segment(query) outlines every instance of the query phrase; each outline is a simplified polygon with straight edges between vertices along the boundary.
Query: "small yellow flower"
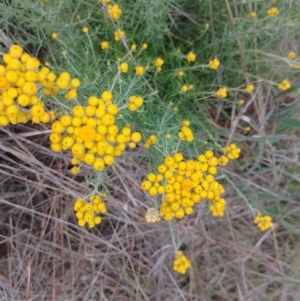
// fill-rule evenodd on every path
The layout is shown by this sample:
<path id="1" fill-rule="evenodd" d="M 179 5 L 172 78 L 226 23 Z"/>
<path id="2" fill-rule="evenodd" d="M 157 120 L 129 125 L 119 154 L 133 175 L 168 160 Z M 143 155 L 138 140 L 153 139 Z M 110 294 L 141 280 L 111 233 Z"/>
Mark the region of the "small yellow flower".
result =
<path id="1" fill-rule="evenodd" d="M 109 47 L 109 42 L 105 41 L 102 41 L 100 44 L 101 49 L 104 50 L 108 49 Z"/>
<path id="2" fill-rule="evenodd" d="M 184 94 L 185 93 L 188 91 L 188 86 L 187 85 L 183 85 L 181 88 L 181 90 Z"/>
<path id="3" fill-rule="evenodd" d="M 137 45 L 136 44 L 132 44 L 131 47 L 131 51 L 135 51 L 137 47 Z"/>
<path id="4" fill-rule="evenodd" d="M 239 105 L 243 105 L 245 102 L 245 100 L 243 99 L 239 99 L 238 102 Z"/>
<path id="5" fill-rule="evenodd" d="M 278 85 L 278 89 L 283 91 L 287 90 L 291 88 L 291 85 L 289 81 L 288 80 L 284 80 L 279 84 Z"/>
<path id="6" fill-rule="evenodd" d="M 249 126 L 245 127 L 244 129 L 246 132 L 250 132 L 251 131 L 251 127 Z"/>
<path id="7" fill-rule="evenodd" d="M 268 11 L 267 9 L 267 13 L 268 17 L 269 17 L 273 18 L 277 16 L 279 12 L 278 10 L 279 9 L 275 7 L 271 7 Z"/>
<path id="8" fill-rule="evenodd" d="M 159 213 L 157 209 L 153 207 L 149 207 L 151 208 L 148 208 L 146 214 L 145 213 L 145 218 L 147 223 L 154 223 L 161 220 L 160 219 Z"/>
<path id="9" fill-rule="evenodd" d="M 21 46 L 17 45 L 13 44 L 15 45 L 12 45 L 9 49 L 9 54 L 14 58 L 20 58 L 22 56 L 23 52 L 23 50 Z"/>
<path id="10" fill-rule="evenodd" d="M 73 173 L 74 175 L 79 173 L 80 172 L 80 168 L 77 166 L 75 166 L 71 168 L 72 175 Z"/>
<path id="11" fill-rule="evenodd" d="M 51 35 L 52 39 L 57 39 L 58 38 L 58 34 L 55 32 L 54 31 Z"/>
<path id="12" fill-rule="evenodd" d="M 89 30 L 88 27 L 83 27 L 82 30 L 83 33 L 87 34 Z"/>
<path id="13" fill-rule="evenodd" d="M 220 98 L 226 98 L 227 96 L 227 88 L 225 87 L 221 87 L 223 88 L 219 88 L 216 92 L 216 95 Z"/>
<path id="14" fill-rule="evenodd" d="M 207 21 L 204 26 L 205 30 L 208 30 L 210 26 L 210 25 Z"/>
<path id="15" fill-rule="evenodd" d="M 294 59 L 296 57 L 296 53 L 294 51 L 290 51 L 287 55 L 287 58 L 290 60 Z"/>
<path id="16" fill-rule="evenodd" d="M 76 14 L 76 19 L 79 20 L 81 19 L 81 15 L 80 14 Z"/>
<path id="17" fill-rule="evenodd" d="M 186 57 L 187 61 L 190 62 L 194 62 L 196 59 L 196 54 L 192 52 L 189 52 Z"/>
<path id="18" fill-rule="evenodd" d="M 142 66 L 137 66 L 135 69 L 135 74 L 139 76 L 143 75 L 144 73 L 144 67 Z"/>
<path id="19" fill-rule="evenodd" d="M 180 70 L 180 72 L 179 70 L 177 74 L 179 77 L 183 77 L 184 76 L 184 72 Z"/>
<path id="20" fill-rule="evenodd" d="M 148 44 L 147 43 L 143 43 L 142 46 L 142 50 L 146 50 L 148 48 Z"/>
<path id="21" fill-rule="evenodd" d="M 134 143 L 137 143 L 141 141 L 142 137 L 140 133 L 138 132 L 134 132 L 133 134 L 132 132 L 131 139 Z"/>
<path id="22" fill-rule="evenodd" d="M 125 63 L 121 63 L 118 67 L 118 70 L 122 73 L 127 73 L 128 71 L 128 64 L 124 62 Z"/>
<path id="23" fill-rule="evenodd" d="M 252 84 L 248 84 L 247 86 L 246 84 L 245 91 L 245 92 L 250 94 L 254 89 L 254 85 Z"/>
<path id="24" fill-rule="evenodd" d="M 120 41 L 121 39 L 125 37 L 125 32 L 122 30 L 119 29 L 114 32 L 114 37 L 115 41 Z"/>
<path id="25" fill-rule="evenodd" d="M 256 12 L 253 12 L 249 13 L 248 17 L 251 19 L 256 19 L 257 15 L 257 13 Z"/>
<path id="26" fill-rule="evenodd" d="M 216 58 L 214 59 L 209 61 L 209 67 L 210 69 L 214 69 L 214 70 L 218 69 L 219 65 L 220 65 L 220 61 Z"/>

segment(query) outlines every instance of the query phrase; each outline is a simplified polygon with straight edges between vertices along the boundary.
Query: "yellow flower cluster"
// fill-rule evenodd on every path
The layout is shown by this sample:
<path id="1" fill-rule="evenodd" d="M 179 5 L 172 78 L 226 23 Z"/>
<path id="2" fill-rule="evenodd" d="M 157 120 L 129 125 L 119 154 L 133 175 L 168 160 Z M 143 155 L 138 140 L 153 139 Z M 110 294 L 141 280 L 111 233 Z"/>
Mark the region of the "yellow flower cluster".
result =
<path id="1" fill-rule="evenodd" d="M 189 85 L 183 85 L 181 88 L 181 92 L 185 93 L 189 90 L 193 89 L 194 87 L 195 86 L 191 84 Z"/>
<path id="2" fill-rule="evenodd" d="M 163 63 L 164 65 L 164 61 L 163 59 L 159 57 L 160 58 L 157 58 L 155 62 L 156 70 L 158 72 L 160 72 L 162 68 Z"/>
<path id="3" fill-rule="evenodd" d="M 236 144 L 231 144 L 228 146 L 223 148 L 223 152 L 224 151 L 226 157 L 230 160 L 238 159 L 240 155 L 240 148 L 237 147 Z M 227 161 L 224 165 L 223 163 L 225 162 L 220 162 L 220 165 L 224 166 L 227 165 Z"/>
<path id="4" fill-rule="evenodd" d="M 147 223 L 154 223 L 160 221 L 161 219 L 159 215 L 159 213 L 157 209 L 153 207 L 149 207 L 151 208 L 148 208 L 146 212 L 145 217 Z"/>
<path id="5" fill-rule="evenodd" d="M 136 96 L 132 95 L 134 96 L 130 96 L 129 101 L 127 105 L 127 106 L 130 111 L 135 111 L 139 109 L 143 104 L 143 100 L 144 101 L 142 97 L 140 96 Z"/>
<path id="6" fill-rule="evenodd" d="M 144 146 L 145 148 L 149 148 L 152 144 L 153 145 L 157 143 L 157 137 L 154 135 L 152 135 L 145 141 Z"/>
<path id="7" fill-rule="evenodd" d="M 228 164 L 229 159 L 237 159 L 240 152 L 241 151 L 233 144 L 226 148 L 226 155 L 217 158 L 211 150 L 207 150 L 202 154 L 199 155 L 197 160 L 189 160 L 185 161 L 181 153 L 176 153 L 172 156 L 166 156 L 163 163 L 157 167 L 158 174 L 149 173 L 146 180 L 141 183 L 141 188 L 146 191 L 151 197 L 160 194 L 164 194 L 164 198 L 160 206 L 160 215 L 166 220 L 171 220 L 174 218 L 182 219 L 185 215 L 191 215 L 193 212 L 193 207 L 202 199 L 208 200 L 213 216 L 224 216 L 226 201 L 219 196 L 225 191 L 222 185 L 216 181 L 214 176 L 218 171 L 217 166 L 224 166 Z"/>
<path id="8" fill-rule="evenodd" d="M 196 58 L 196 54 L 192 52 L 189 52 L 186 56 L 187 61 L 190 62 L 195 62 Z"/>
<path id="9" fill-rule="evenodd" d="M 184 141 L 192 142 L 194 140 L 194 136 L 192 130 L 189 128 L 190 122 L 191 121 L 185 120 L 182 123 L 182 127 L 178 134 L 179 138 Z"/>
<path id="10" fill-rule="evenodd" d="M 262 231 L 264 231 L 272 227 L 273 226 L 272 217 L 267 215 L 264 216 L 263 217 L 259 211 L 254 220 L 254 223 L 257 224 L 258 228 Z"/>
<path id="11" fill-rule="evenodd" d="M 115 123 L 115 117 L 118 112 L 118 107 L 112 102 L 113 94 L 109 91 L 104 91 L 99 99 L 95 95 L 88 98 L 88 106 L 84 107 L 80 105 L 74 106 L 71 114 L 60 115 L 60 119 L 52 124 L 52 132 L 50 136 L 51 145 L 51 149 L 55 152 L 71 150 L 73 157 L 72 164 L 76 165 L 82 162 L 93 167 L 97 172 L 114 163 L 114 157 L 121 155 L 126 147 L 126 143 L 138 143 L 141 139 L 141 134 L 137 132 L 131 133 L 131 128 L 127 126 L 123 128 L 120 133 L 119 128 Z"/>
<path id="12" fill-rule="evenodd" d="M 248 16 L 250 19 L 256 19 L 257 15 L 257 13 L 255 12 L 250 12 Z"/>
<path id="13" fill-rule="evenodd" d="M 48 123 L 53 116 L 46 109 L 38 94 L 39 90 L 42 86 L 44 95 L 55 95 L 62 90 L 66 92 L 65 97 L 75 95 L 76 97 L 76 89 L 80 83 L 77 79 L 70 80 L 70 75 L 66 72 L 61 73 L 57 80 L 55 74 L 51 72 L 49 68 L 45 67 L 40 68 L 40 63 L 38 59 L 23 51 L 22 47 L 16 45 L 12 45 L 7 53 L 2 57 L 4 65 L 0 65 L 0 126 L 7 126 L 8 124 L 27 123 L 30 119 L 34 123 Z"/>
<path id="14" fill-rule="evenodd" d="M 113 5 L 108 5 L 107 7 L 107 11 L 110 18 L 114 20 L 118 20 L 120 17 L 122 13 L 122 11 L 117 4 Z"/>
<path id="15" fill-rule="evenodd" d="M 84 201 L 83 198 L 77 198 L 77 199 L 74 205 L 74 210 L 76 213 L 76 217 L 78 221 L 78 225 L 83 228 L 86 224 L 87 225 L 91 228 L 92 228 L 96 225 L 101 223 L 102 219 L 99 215 L 101 213 L 106 213 L 107 209 L 105 204 L 100 196 L 94 194 L 89 197 L 89 202 Z"/>
<path id="16" fill-rule="evenodd" d="M 254 89 L 254 85 L 252 84 L 248 84 L 247 86 L 246 84 L 245 91 L 245 92 L 250 94 Z"/>
<path id="17" fill-rule="evenodd" d="M 119 29 L 114 32 L 114 37 L 115 41 L 120 41 L 121 39 L 125 37 L 125 32 L 122 30 Z"/>
<path id="18" fill-rule="evenodd" d="M 218 69 L 219 65 L 220 65 L 220 61 L 216 58 L 214 59 L 209 61 L 209 67 L 210 69 L 214 69 L 214 70 Z"/>
<path id="19" fill-rule="evenodd" d="M 267 14 L 269 18 L 270 17 L 272 18 L 277 16 L 279 12 L 278 10 L 279 9 L 275 7 L 271 7 L 271 8 L 267 10 Z"/>
<path id="20" fill-rule="evenodd" d="M 222 87 L 220 88 L 216 91 L 216 95 L 220 98 L 226 98 L 227 96 L 227 89 L 226 87 Z"/>
<path id="21" fill-rule="evenodd" d="M 190 268 L 191 264 L 190 265 L 190 260 L 184 255 L 182 251 L 178 251 L 176 254 L 176 257 L 174 261 L 173 262 L 173 267 L 174 271 L 175 271 L 181 274 L 185 274 L 187 269 Z"/>
<path id="22" fill-rule="evenodd" d="M 278 89 L 283 91 L 287 90 L 291 88 L 291 85 L 289 81 L 287 80 L 283 80 L 282 82 L 278 84 Z"/>

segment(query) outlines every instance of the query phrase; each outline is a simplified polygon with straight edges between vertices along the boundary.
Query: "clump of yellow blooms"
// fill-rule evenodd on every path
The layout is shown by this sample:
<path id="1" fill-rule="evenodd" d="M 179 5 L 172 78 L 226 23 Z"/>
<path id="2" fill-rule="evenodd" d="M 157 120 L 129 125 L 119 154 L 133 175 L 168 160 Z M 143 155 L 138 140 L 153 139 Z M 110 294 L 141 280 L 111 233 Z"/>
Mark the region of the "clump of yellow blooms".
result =
<path id="1" fill-rule="evenodd" d="M 40 99 L 42 95 L 56 95 L 62 91 L 66 99 L 76 97 L 76 90 L 80 83 L 78 79 L 71 79 L 69 73 L 63 71 L 58 77 L 46 67 L 40 67 L 40 61 L 36 58 L 23 51 L 22 47 L 13 44 L 9 49 L 8 53 L 4 54 L 2 58 L 4 65 L 0 65 L 0 126 L 6 126 L 9 124 L 26 123 L 30 120 L 34 123 L 48 123 L 54 117 L 52 113 L 48 112 L 44 104 Z M 40 89 L 43 93 L 39 92 Z"/>
<path id="2" fill-rule="evenodd" d="M 152 144 L 153 145 L 157 143 L 157 137 L 154 135 L 152 135 L 145 141 L 144 146 L 145 148 L 149 148 Z"/>
<path id="3" fill-rule="evenodd" d="M 61 115 L 59 120 L 55 121 L 52 125 L 52 133 L 50 134 L 51 148 L 55 152 L 71 150 L 73 157 L 71 162 L 75 166 L 82 162 L 93 167 L 97 171 L 103 170 L 107 166 L 114 164 L 114 158 L 121 155 L 125 149 L 127 145 L 138 143 L 141 139 L 141 134 L 137 132 L 131 133 L 131 129 L 128 125 L 120 130 L 116 124 L 115 117 L 120 109 L 113 103 L 113 94 L 109 91 L 104 91 L 99 98 L 95 96 L 89 97 L 87 107 L 77 105 L 73 107 L 71 114 L 68 113 Z"/>
<path id="4" fill-rule="evenodd" d="M 194 136 L 192 130 L 189 128 L 190 122 L 191 121 L 185 120 L 182 122 L 182 126 L 181 129 L 178 134 L 179 138 L 184 141 L 192 142 L 194 140 Z"/>
<path id="5" fill-rule="evenodd" d="M 293 60 L 296 56 L 296 53 L 294 51 L 290 51 L 287 55 L 287 57 L 289 60 Z"/>
<path id="6" fill-rule="evenodd" d="M 122 13 L 122 11 L 117 4 L 113 5 L 108 5 L 107 7 L 107 11 L 110 18 L 114 20 L 118 20 L 120 17 Z"/>
<path id="7" fill-rule="evenodd" d="M 272 217 L 268 215 L 263 216 L 259 211 L 254 220 L 254 223 L 257 224 L 258 228 L 262 231 L 264 231 L 272 227 L 273 226 Z"/>
<path id="8" fill-rule="evenodd" d="M 272 18 L 277 16 L 279 12 L 278 10 L 279 9 L 275 7 L 271 7 L 271 8 L 267 10 L 267 14 L 269 18 L 270 17 Z"/>
<path id="9" fill-rule="evenodd" d="M 156 71 L 159 72 L 161 71 L 162 67 L 163 63 L 164 65 L 164 61 L 163 59 L 159 57 L 159 59 L 158 57 L 155 61 Z"/>
<path id="10" fill-rule="evenodd" d="M 187 269 L 190 268 L 191 264 L 190 265 L 190 260 L 184 255 L 182 251 L 177 251 L 175 259 L 173 262 L 173 267 L 174 271 L 175 271 L 181 274 L 185 274 Z"/>
<path id="11" fill-rule="evenodd" d="M 227 93 L 227 89 L 226 87 L 222 87 L 220 88 L 216 91 L 216 95 L 220 98 L 226 98 L 228 94 Z"/>
<path id="12" fill-rule="evenodd" d="M 220 65 L 220 61 L 216 58 L 214 59 L 209 61 L 209 67 L 210 69 L 214 69 L 214 70 L 218 69 L 219 65 Z"/>
<path id="13" fill-rule="evenodd" d="M 240 155 L 240 150 L 241 152 L 240 148 L 238 148 L 235 144 L 231 144 L 228 146 L 223 148 L 224 154 L 225 152 L 226 157 L 231 160 L 238 159 Z M 222 163 L 221 165 L 223 165 Z"/>
<path id="14" fill-rule="evenodd" d="M 114 32 L 114 37 L 115 41 L 120 41 L 121 39 L 125 37 L 125 32 L 122 30 L 119 29 Z"/>
<path id="15" fill-rule="evenodd" d="M 199 154 L 197 160 L 184 160 L 183 155 L 179 152 L 171 156 L 165 157 L 163 163 L 157 167 L 157 173 L 149 173 L 146 180 L 141 183 L 141 188 L 145 191 L 147 191 L 150 196 L 163 195 L 163 199 L 159 207 L 160 216 L 167 220 L 171 220 L 174 218 L 182 219 L 185 215 L 191 215 L 194 211 L 193 207 L 202 199 L 207 200 L 209 204 L 209 208 L 213 216 L 223 216 L 225 210 L 226 200 L 220 196 L 225 192 L 224 187 L 214 178 L 218 171 L 218 166 L 224 166 L 228 164 L 229 160 L 238 159 L 241 150 L 234 144 L 224 148 L 224 154 L 219 158 L 215 156 L 213 151 L 208 149 L 203 154 Z"/>
<path id="16" fill-rule="evenodd" d="M 287 80 L 283 80 L 282 82 L 278 84 L 278 89 L 283 91 L 287 90 L 291 88 L 291 85 L 289 81 Z"/>
<path id="17" fill-rule="evenodd" d="M 89 197 L 89 201 L 84 201 L 84 199 L 80 197 L 76 199 L 74 206 L 74 210 L 76 213 L 76 217 L 78 221 L 78 225 L 83 228 L 86 224 L 89 228 L 93 228 L 96 225 L 101 223 L 102 220 L 99 214 L 102 213 L 106 213 L 107 209 L 105 204 L 102 199 L 99 195 L 94 194 Z"/>
<path id="18" fill-rule="evenodd" d="M 187 61 L 190 62 L 195 62 L 196 58 L 196 54 L 193 52 L 189 52 L 186 56 Z"/>
<path id="19" fill-rule="evenodd" d="M 129 101 L 127 105 L 128 109 L 131 111 L 135 111 L 139 109 L 143 104 L 144 101 L 142 97 L 140 96 L 136 96 L 132 95 L 134 96 L 130 96 Z"/>
<path id="20" fill-rule="evenodd" d="M 161 219 L 159 215 L 159 213 L 157 209 L 153 207 L 149 207 L 151 208 L 148 208 L 146 212 L 145 217 L 147 223 L 154 223 L 160 221 Z"/>
<path id="21" fill-rule="evenodd" d="M 189 90 L 193 89 L 194 87 L 195 86 L 191 84 L 189 85 L 184 84 L 181 88 L 181 92 L 185 93 Z"/>
<path id="22" fill-rule="evenodd" d="M 248 84 L 247 86 L 246 84 L 245 91 L 245 92 L 250 94 L 254 89 L 254 85 L 252 84 Z"/>
<path id="23" fill-rule="evenodd" d="M 144 73 L 144 67 L 142 66 L 137 66 L 135 69 L 135 74 L 139 76 L 143 75 Z"/>
<path id="24" fill-rule="evenodd" d="M 101 49 L 104 50 L 108 49 L 109 47 L 109 42 L 105 41 L 102 41 L 100 44 Z"/>

